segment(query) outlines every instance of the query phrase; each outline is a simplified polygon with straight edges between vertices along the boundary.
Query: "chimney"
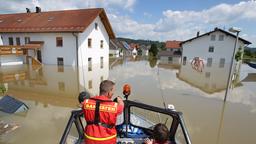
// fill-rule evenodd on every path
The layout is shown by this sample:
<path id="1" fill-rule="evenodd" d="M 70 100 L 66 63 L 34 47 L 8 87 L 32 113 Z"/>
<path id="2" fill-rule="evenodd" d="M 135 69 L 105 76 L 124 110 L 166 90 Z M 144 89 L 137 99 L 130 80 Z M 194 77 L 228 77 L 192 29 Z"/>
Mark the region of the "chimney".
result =
<path id="1" fill-rule="evenodd" d="M 199 37 L 200 33 L 200 31 L 197 32 L 197 37 Z"/>
<path id="2" fill-rule="evenodd" d="M 41 12 L 41 8 L 37 6 L 36 7 L 36 13 L 40 13 Z"/>
<path id="3" fill-rule="evenodd" d="M 28 8 L 26 8 L 26 13 L 31 13 L 30 9 Z"/>

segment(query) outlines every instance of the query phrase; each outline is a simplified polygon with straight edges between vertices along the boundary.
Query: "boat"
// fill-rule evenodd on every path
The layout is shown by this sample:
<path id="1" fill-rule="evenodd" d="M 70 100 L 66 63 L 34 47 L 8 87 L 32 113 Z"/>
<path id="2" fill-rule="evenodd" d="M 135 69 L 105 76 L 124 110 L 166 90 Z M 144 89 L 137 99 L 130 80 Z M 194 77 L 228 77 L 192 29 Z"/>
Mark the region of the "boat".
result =
<path id="1" fill-rule="evenodd" d="M 179 112 L 174 109 L 174 107 L 162 108 L 142 103 L 141 102 L 128 100 L 128 96 L 127 93 L 123 92 L 125 96 L 126 100 L 124 100 L 125 107 L 123 113 L 117 117 L 117 122 L 116 126 L 117 134 L 117 144 L 129 143 L 130 144 L 142 144 L 145 138 L 152 138 L 154 125 L 158 124 L 145 116 L 151 117 L 151 113 L 158 115 L 160 119 L 165 119 L 165 123 L 168 121 L 170 125 L 169 126 L 170 133 L 169 140 L 174 144 L 192 144 L 184 121 L 182 112 Z M 84 128 L 86 124 L 83 115 L 84 115 L 82 109 L 73 110 L 70 117 L 62 136 L 59 144 L 64 144 L 68 143 L 75 144 L 79 144 L 84 143 Z M 145 115 L 141 114 L 145 111 Z M 76 136 L 72 133 L 76 132 Z M 160 117 L 160 115 L 164 116 L 166 117 Z"/>
<path id="2" fill-rule="evenodd" d="M 255 69 L 256 69 L 256 63 L 254 62 L 246 62 L 249 66 Z"/>

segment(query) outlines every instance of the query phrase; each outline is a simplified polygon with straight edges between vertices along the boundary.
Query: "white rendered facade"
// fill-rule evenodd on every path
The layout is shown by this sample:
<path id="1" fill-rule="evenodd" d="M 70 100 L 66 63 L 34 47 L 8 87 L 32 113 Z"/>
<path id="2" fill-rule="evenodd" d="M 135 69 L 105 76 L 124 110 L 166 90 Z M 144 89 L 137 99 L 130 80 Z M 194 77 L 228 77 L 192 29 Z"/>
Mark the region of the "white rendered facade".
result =
<path id="1" fill-rule="evenodd" d="M 225 59 L 225 63 L 231 63 L 231 59 L 233 52 L 235 42 L 236 38 L 219 31 L 214 31 L 216 32 L 213 32 L 208 35 L 202 36 L 182 44 L 182 59 L 183 61 L 185 56 L 187 61 L 187 62 L 191 62 L 191 61 L 194 57 L 198 57 L 202 59 L 206 62 L 208 58 L 212 58 L 212 63 L 219 63 L 221 59 Z M 243 42 L 239 40 L 237 45 L 236 48 L 237 51 L 239 47 L 244 47 L 244 43 Z M 211 35 L 215 35 L 215 40 L 211 40 Z M 213 47 L 213 52 L 209 52 L 209 47 Z M 220 41 L 219 38 L 220 36 L 224 36 L 223 40 Z"/>
<path id="2" fill-rule="evenodd" d="M 41 49 L 41 56 L 43 64 L 52 65 L 57 65 L 58 61 L 56 60 L 59 58 L 63 58 L 64 65 L 69 66 L 78 66 L 76 65 L 83 66 L 88 65 L 88 57 L 92 58 L 92 64 L 100 63 L 100 57 L 103 57 L 104 62 L 108 60 L 109 48 L 109 37 L 103 24 L 98 15 L 97 18 L 81 33 L 22 33 L 1 33 L 3 40 L 3 45 L 9 45 L 9 37 L 13 37 L 13 45 L 17 45 L 16 38 L 20 38 L 20 44 L 23 45 L 25 44 L 25 37 L 29 37 L 31 41 L 43 41 L 44 43 Z M 0 61 L 2 65 L 7 65 L 13 63 L 21 63 L 19 62 L 25 63 L 25 59 L 24 56 L 1 56 Z M 56 41 L 57 36 L 62 38 L 62 46 L 57 46 Z M 37 56 L 34 50 L 28 50 L 28 56 Z M 91 48 L 88 48 L 88 41 L 89 37 L 92 41 L 91 44 Z M 95 23 L 97 23 L 97 31 L 95 28 Z M 100 48 L 101 43 L 103 43 L 103 48 Z M 78 40 L 78 43 L 76 43 L 76 35 Z M 77 48 L 78 45 L 78 50 Z"/>

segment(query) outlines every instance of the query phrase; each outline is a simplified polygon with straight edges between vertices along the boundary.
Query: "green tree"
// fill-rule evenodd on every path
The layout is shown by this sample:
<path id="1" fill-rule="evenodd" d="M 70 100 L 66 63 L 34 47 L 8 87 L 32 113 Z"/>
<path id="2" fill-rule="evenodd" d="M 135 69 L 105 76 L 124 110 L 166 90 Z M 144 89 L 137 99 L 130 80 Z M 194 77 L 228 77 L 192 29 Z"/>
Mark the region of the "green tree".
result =
<path id="1" fill-rule="evenodd" d="M 6 88 L 2 85 L 0 85 L 0 92 L 3 94 L 5 94 L 6 90 Z"/>
<path id="2" fill-rule="evenodd" d="M 242 50 L 243 49 L 239 48 L 235 55 L 235 59 L 236 61 L 240 61 L 242 58 Z"/>
<path id="3" fill-rule="evenodd" d="M 154 43 L 155 44 L 151 44 L 151 49 L 150 47 L 149 52 L 153 54 L 154 57 L 156 57 L 158 53 L 158 49 L 156 44 Z"/>

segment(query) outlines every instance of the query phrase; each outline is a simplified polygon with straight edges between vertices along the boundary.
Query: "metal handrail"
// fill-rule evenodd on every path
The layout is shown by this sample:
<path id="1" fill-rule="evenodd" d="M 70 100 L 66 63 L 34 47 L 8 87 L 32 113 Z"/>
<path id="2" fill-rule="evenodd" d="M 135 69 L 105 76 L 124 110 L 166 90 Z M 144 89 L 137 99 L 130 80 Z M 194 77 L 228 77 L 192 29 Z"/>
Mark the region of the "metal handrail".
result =
<path id="1" fill-rule="evenodd" d="M 175 141 L 175 135 L 178 127 L 180 124 L 183 133 L 184 135 L 185 140 L 187 144 L 191 144 L 191 140 L 190 138 L 181 112 L 179 112 L 167 109 L 157 107 L 148 105 L 141 103 L 136 102 L 128 100 L 125 100 L 124 103 L 125 103 L 124 114 L 124 120 L 122 124 L 121 125 L 125 124 L 126 126 L 129 124 L 131 124 L 130 119 L 130 108 L 132 107 L 136 107 L 152 111 L 168 115 L 172 117 L 173 119 L 170 130 L 170 137 L 172 141 Z M 66 141 L 69 133 L 73 124 L 75 124 L 77 130 L 79 135 L 78 141 L 76 142 L 77 144 L 81 143 L 84 139 L 84 126 L 81 120 L 81 119 L 83 116 L 83 112 L 80 108 L 80 110 L 73 110 L 71 113 L 71 115 L 63 134 L 61 139 L 60 144 L 66 144 Z M 126 129 L 126 137 L 127 135 L 127 127 Z"/>

